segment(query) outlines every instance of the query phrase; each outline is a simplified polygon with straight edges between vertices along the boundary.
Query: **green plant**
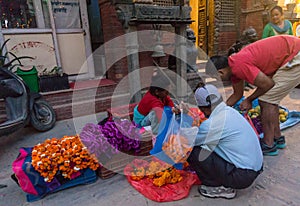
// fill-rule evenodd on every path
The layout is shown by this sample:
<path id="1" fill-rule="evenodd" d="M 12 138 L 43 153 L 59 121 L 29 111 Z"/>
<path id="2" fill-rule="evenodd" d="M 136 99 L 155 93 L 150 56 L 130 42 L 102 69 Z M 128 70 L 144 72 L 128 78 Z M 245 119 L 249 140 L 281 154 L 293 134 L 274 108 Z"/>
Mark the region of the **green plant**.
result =
<path id="1" fill-rule="evenodd" d="M 50 75 L 57 75 L 61 76 L 63 75 L 62 68 L 57 66 L 54 66 L 52 70 L 48 71 L 48 68 L 46 68 L 43 70 L 41 75 L 43 76 Z"/>
<path id="2" fill-rule="evenodd" d="M 35 59 L 29 56 L 25 56 L 17 57 L 14 53 L 7 51 L 5 53 L 5 47 L 7 43 L 10 39 L 8 39 L 1 45 L 0 52 L 0 67 L 5 67 L 10 69 L 11 70 L 16 66 L 23 66 L 20 60 L 23 59 Z M 11 59 L 9 59 L 9 55 L 13 56 L 13 58 Z"/>

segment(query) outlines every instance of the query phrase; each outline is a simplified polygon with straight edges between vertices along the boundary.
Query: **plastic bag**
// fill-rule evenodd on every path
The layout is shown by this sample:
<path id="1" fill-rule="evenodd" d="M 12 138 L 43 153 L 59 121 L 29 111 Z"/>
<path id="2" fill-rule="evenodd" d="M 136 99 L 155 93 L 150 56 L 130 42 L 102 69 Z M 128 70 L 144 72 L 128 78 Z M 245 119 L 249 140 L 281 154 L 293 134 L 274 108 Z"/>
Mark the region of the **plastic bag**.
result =
<path id="1" fill-rule="evenodd" d="M 166 106 L 164 107 L 164 111 L 159 127 L 158 134 L 155 139 L 155 143 L 152 150 L 151 149 L 150 154 L 159 159 L 169 164 L 174 166 L 177 169 L 183 169 L 183 164 L 181 163 L 176 164 L 169 158 L 162 149 L 162 146 L 168 129 L 173 115 L 172 108 L 168 106 Z M 185 117 L 184 120 L 185 122 L 189 122 L 192 127 L 192 125 L 193 119 L 189 116 L 187 115 L 182 116 Z"/>
<path id="2" fill-rule="evenodd" d="M 207 119 L 204 114 L 200 109 L 196 108 L 190 108 L 188 114 L 190 116 L 193 118 L 193 122 L 192 126 L 196 126 L 199 127 L 201 123 Z"/>
<path id="3" fill-rule="evenodd" d="M 169 202 L 179 200 L 185 198 L 189 195 L 191 187 L 194 185 L 200 185 L 202 180 L 199 180 L 197 175 L 193 172 L 182 170 L 178 171 L 183 178 L 181 181 L 173 184 L 167 184 L 160 187 L 154 185 L 153 180 L 148 178 L 144 178 L 140 180 L 133 180 L 130 175 L 132 170 L 135 168 L 150 165 L 146 160 L 135 159 L 129 164 L 124 168 L 124 173 L 130 185 L 138 191 L 147 198 L 153 201 L 160 202 Z"/>
<path id="4" fill-rule="evenodd" d="M 184 163 L 187 159 L 193 148 L 197 133 L 198 133 L 198 127 L 195 126 L 191 127 L 190 124 L 184 122 L 183 119 L 183 112 L 179 114 L 180 118 L 179 122 L 177 121 L 175 113 L 172 116 L 165 138 L 163 142 L 162 149 L 175 163 Z"/>

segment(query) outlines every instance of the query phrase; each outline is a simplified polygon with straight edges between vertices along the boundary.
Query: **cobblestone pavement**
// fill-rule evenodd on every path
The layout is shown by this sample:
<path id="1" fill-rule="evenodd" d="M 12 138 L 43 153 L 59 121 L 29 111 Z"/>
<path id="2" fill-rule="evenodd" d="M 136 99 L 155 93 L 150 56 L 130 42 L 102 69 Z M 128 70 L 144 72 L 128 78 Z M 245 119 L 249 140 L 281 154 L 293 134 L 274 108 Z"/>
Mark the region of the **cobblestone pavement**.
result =
<path id="1" fill-rule="evenodd" d="M 249 206 L 260 205 L 265 206 L 300 205 L 300 198 L 299 194 L 300 188 L 300 124 L 288 129 L 284 130 L 283 133 L 286 137 L 287 147 L 279 152 L 279 155 L 275 157 L 264 157 L 264 171 L 256 180 L 251 187 L 243 190 L 239 190 L 235 199 L 231 200 L 205 198 L 198 194 L 197 190 L 197 186 L 193 186 L 188 197 L 179 201 L 164 203 L 158 203 L 147 199 L 129 185 L 124 176 L 118 175 L 106 180 L 99 179 L 93 184 L 79 186 L 64 190 L 47 196 L 41 200 L 31 203 L 26 202 L 25 193 L 11 180 L 10 176 L 12 173 L 11 165 L 13 161 L 17 156 L 20 147 L 29 147 L 41 142 L 50 137 L 61 137 L 65 135 L 72 135 L 78 133 L 82 127 L 87 122 L 91 122 L 91 118 L 85 117 L 73 120 L 68 120 L 57 122 L 55 128 L 50 131 L 43 133 L 36 133 L 32 128 L 28 127 L 13 134 L 5 137 L 0 137 L 0 185 L 6 185 L 6 187 L 0 188 L 0 205 L 7 206 L 35 205 L 42 206 L 59 206 L 57 205 L 74 206 L 80 205 L 93 206 L 108 206 L 112 205 L 117 206 L 123 206 L 128 205 L 132 206 L 165 205 L 173 205 L 180 206 L 193 205 L 230 206 L 234 205 Z M 291 110 L 296 110 L 300 111 L 300 89 L 295 89 L 280 104 Z M 99 114 L 96 118 L 101 119 L 106 114 Z M 76 129 L 73 122 L 76 122 L 77 127 Z M 227 89 L 227 93 L 231 93 Z"/>

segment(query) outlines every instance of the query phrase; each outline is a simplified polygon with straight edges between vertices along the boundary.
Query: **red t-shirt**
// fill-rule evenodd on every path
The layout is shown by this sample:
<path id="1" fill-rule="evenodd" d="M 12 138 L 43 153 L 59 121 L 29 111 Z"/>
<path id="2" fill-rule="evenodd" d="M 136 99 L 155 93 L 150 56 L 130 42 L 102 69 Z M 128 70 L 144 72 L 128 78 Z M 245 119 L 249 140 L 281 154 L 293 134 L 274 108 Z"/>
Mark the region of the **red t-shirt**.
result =
<path id="1" fill-rule="evenodd" d="M 162 102 L 160 99 L 153 95 L 148 91 L 144 96 L 138 105 L 138 109 L 137 107 L 139 113 L 145 116 L 148 115 L 151 110 L 154 110 L 160 122 L 161 119 L 164 106 L 167 106 L 174 107 L 174 103 L 173 102 L 169 96 L 166 96 L 164 100 Z"/>
<path id="2" fill-rule="evenodd" d="M 232 70 L 232 82 L 235 83 L 239 82 L 240 80 L 244 80 L 252 84 L 260 71 L 269 76 L 273 76 L 279 68 L 291 60 L 292 60 L 295 55 L 297 55 L 300 50 L 300 39 L 296 37 L 289 35 L 279 35 L 260 40 L 249 45 L 244 48 L 239 52 L 229 57 L 228 62 Z"/>

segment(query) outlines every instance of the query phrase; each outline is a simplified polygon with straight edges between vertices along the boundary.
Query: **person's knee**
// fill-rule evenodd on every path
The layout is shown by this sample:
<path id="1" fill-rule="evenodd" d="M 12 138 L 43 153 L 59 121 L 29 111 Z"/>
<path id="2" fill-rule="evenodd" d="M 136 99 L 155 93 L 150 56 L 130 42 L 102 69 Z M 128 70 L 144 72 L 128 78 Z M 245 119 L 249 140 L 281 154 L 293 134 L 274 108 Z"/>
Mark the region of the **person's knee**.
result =
<path id="1" fill-rule="evenodd" d="M 237 169 L 230 175 L 232 177 L 227 180 L 232 180 L 231 184 L 230 182 L 227 183 L 229 188 L 230 187 L 236 189 L 245 189 L 249 187 L 253 184 L 257 177 L 258 177 L 259 173 L 258 173 L 254 171 Z"/>

